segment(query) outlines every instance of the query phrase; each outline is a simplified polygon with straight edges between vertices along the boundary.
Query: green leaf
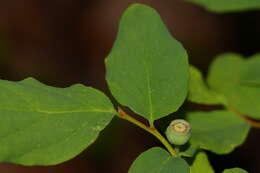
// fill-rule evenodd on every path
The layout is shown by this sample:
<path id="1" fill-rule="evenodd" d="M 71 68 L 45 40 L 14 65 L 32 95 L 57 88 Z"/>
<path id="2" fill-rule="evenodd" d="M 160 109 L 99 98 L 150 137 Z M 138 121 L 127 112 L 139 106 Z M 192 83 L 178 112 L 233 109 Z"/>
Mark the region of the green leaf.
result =
<path id="1" fill-rule="evenodd" d="M 246 59 L 245 65 L 242 66 L 240 74 L 240 83 L 241 85 L 252 86 L 259 87 L 260 89 L 260 54 L 257 54 L 247 60 Z"/>
<path id="2" fill-rule="evenodd" d="M 255 10 L 260 9 L 260 0 L 186 0 L 202 6 L 205 8 L 206 8 L 211 11 L 218 12 L 235 12 L 240 11 Z"/>
<path id="3" fill-rule="evenodd" d="M 186 161 L 179 157 L 172 157 L 168 152 L 163 149 L 158 147 L 154 147 L 154 148 L 148 150 L 141 154 L 134 162 L 130 168 L 131 169 L 127 172 L 130 173 L 147 173 L 145 172 L 154 173 L 189 173 L 189 166 L 186 162 Z"/>
<path id="4" fill-rule="evenodd" d="M 112 105 L 108 98 L 103 93 L 92 88 L 81 85 L 75 85 L 68 88 L 56 88 L 47 86 L 31 78 L 18 82 L 13 82 L 0 80 L 0 131 L 0 162 L 10 162 L 25 165 L 54 165 L 70 159 L 82 152 L 86 147 L 93 143 L 98 136 L 99 132 L 109 123 L 115 113 Z"/>
<path id="5" fill-rule="evenodd" d="M 240 168 L 231 168 L 233 169 L 228 169 L 224 170 L 224 172 L 222 173 L 248 173 L 248 172 Z"/>
<path id="6" fill-rule="evenodd" d="M 199 152 L 196 156 L 191 166 L 190 167 L 190 172 L 193 173 L 214 173 L 214 171 L 210 164 L 210 163 L 207 156 L 205 152 Z"/>
<path id="7" fill-rule="evenodd" d="M 217 57 L 212 64 L 210 70 L 209 74 L 208 79 L 209 86 L 217 92 L 224 94 L 227 99 L 229 107 L 235 108 L 239 112 L 256 119 L 260 119 L 260 87 L 251 86 L 249 85 L 245 85 L 243 81 L 241 81 L 241 77 L 243 72 L 247 65 L 247 64 L 251 64 L 250 60 L 243 59 L 240 55 L 234 54 L 224 54 L 224 55 Z"/>
<path id="8" fill-rule="evenodd" d="M 189 90 L 189 94 L 188 99 L 192 102 L 193 102 L 201 104 L 226 104 L 226 100 L 224 96 L 219 94 L 218 94 L 210 89 L 208 87 L 205 83 L 203 77 L 201 73 L 198 69 L 193 66 L 190 66 L 190 77 Z"/>
<path id="9" fill-rule="evenodd" d="M 180 43 L 173 38 L 162 21 L 158 13 L 153 9 L 145 5 L 135 4 L 128 8 L 122 17 L 120 23 L 118 35 L 114 45 L 106 61 L 107 72 L 106 77 L 110 90 L 119 103 L 129 107 L 137 113 L 148 119 L 151 123 L 155 120 L 174 112 L 181 106 L 185 99 L 188 88 L 188 64 L 187 55 L 185 50 Z"/>
<path id="10" fill-rule="evenodd" d="M 192 112 L 188 113 L 187 118 L 191 125 L 192 129 L 192 136 L 190 141 L 193 145 L 197 145 L 204 149 L 209 150 L 218 154 L 225 154 L 230 152 L 234 150 L 238 146 L 242 144 L 245 140 L 247 136 L 250 126 L 239 117 L 232 112 L 224 111 L 215 111 L 211 112 Z"/>

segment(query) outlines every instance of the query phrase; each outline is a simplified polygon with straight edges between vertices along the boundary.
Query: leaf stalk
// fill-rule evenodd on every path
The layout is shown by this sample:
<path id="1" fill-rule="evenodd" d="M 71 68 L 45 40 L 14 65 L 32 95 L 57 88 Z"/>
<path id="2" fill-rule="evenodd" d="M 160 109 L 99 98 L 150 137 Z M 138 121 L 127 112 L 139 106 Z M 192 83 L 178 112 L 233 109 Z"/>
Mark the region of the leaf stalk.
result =
<path id="1" fill-rule="evenodd" d="M 234 107 L 230 106 L 228 106 L 227 109 L 232 112 L 239 116 L 239 117 L 244 118 L 242 119 L 252 127 L 255 128 L 260 128 L 260 121 L 259 121 L 252 119 L 236 110 Z"/>
<path id="2" fill-rule="evenodd" d="M 178 154 L 173 148 L 169 142 L 164 138 L 156 128 L 152 127 L 150 127 L 141 122 L 129 115 L 125 112 L 119 107 L 118 108 L 118 112 L 117 112 L 119 117 L 132 123 L 136 125 L 144 130 L 148 132 L 157 138 L 166 148 L 173 157 L 177 157 L 178 155 Z"/>

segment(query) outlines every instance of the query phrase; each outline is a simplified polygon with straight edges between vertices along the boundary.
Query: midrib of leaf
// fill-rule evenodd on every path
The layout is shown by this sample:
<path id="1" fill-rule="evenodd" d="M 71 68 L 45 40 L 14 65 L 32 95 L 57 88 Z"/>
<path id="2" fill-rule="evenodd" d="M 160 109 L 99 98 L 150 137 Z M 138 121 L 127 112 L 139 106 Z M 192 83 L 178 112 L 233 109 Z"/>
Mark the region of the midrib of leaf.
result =
<path id="1" fill-rule="evenodd" d="M 151 86 L 150 75 L 149 70 L 145 61 L 145 59 L 142 59 L 144 66 L 145 71 L 147 78 L 147 87 L 148 97 L 149 107 L 150 113 L 149 118 L 150 116 L 149 120 L 151 126 L 152 125 L 154 120 L 153 117 L 153 113 L 152 98 L 152 93 Z"/>
<path id="2" fill-rule="evenodd" d="M 39 147 L 36 147 L 30 150 L 31 151 L 26 151 L 21 154 L 17 155 L 15 155 L 16 158 L 20 158 L 27 154 L 29 154 L 40 149 L 40 150 L 47 149 L 65 142 L 66 143 L 70 141 L 69 139 L 70 139 L 77 134 L 77 132 L 89 125 L 88 122 L 84 122 L 82 125 L 75 130 L 72 131 L 71 134 L 64 139 L 57 141 L 59 142 L 55 141 L 52 143 L 48 143 L 47 145 L 43 145 Z M 17 135 L 18 134 L 34 126 L 38 126 L 36 125 L 43 122 L 42 121 L 43 119 L 32 122 L 29 126 L 28 126 L 18 129 L 1 137 L 0 141 L 3 140 L 8 137 Z M 95 131 L 97 131 L 96 128 L 91 128 L 90 130 L 94 132 Z M 88 143 L 91 144 L 95 141 L 95 137 L 93 140 Z M 9 159 L 10 161 L 12 160 L 7 158 L 4 160 L 8 161 Z M 89 111 L 87 112 L 91 112 L 93 111 Z M 108 112 L 111 113 L 113 112 Z M 9 156 L 12 157 L 14 156 Z M 41 117 L 43 117 L 42 115 Z M 95 136 L 97 136 L 96 134 Z"/>
<path id="3" fill-rule="evenodd" d="M 169 160 L 170 162 L 171 157 L 172 158 L 174 157 L 168 156 L 167 160 L 166 158 L 165 161 L 164 160 L 160 166 L 160 168 L 154 173 L 160 173 L 160 172 L 164 167 L 167 163 Z"/>
<path id="4" fill-rule="evenodd" d="M 39 123 L 42 123 L 42 120 L 44 120 L 44 117 L 46 117 L 42 115 L 38 117 L 42 119 L 39 120 L 37 120 L 33 122 L 32 121 L 30 125 L 22 128 L 23 129 L 20 128 L 16 130 L 11 132 L 12 134 L 7 133 L 6 135 L 2 136 L 0 136 L 1 137 L 0 140 L 1 142 L 1 139 L 5 138 L 12 135 L 16 135 L 15 134 L 27 129 L 28 128 L 29 128 Z M 87 124 L 87 122 L 83 123 L 86 124 Z M 81 126 L 84 127 L 85 127 L 85 125 Z M 109 112 L 107 113 L 111 113 L 113 112 Z M 91 112 L 93 111 L 88 111 Z"/>
<path id="5" fill-rule="evenodd" d="M 94 110 L 80 110 L 64 111 L 51 111 L 39 110 L 35 110 L 36 112 L 50 114 L 56 114 L 71 113 L 92 113 L 90 112 L 97 113 L 114 113 L 113 111 L 101 110 L 96 109 Z"/>
<path id="6" fill-rule="evenodd" d="M 40 109 L 30 110 L 16 109 L 0 108 L 0 111 L 7 111 L 22 112 L 34 113 L 33 112 L 39 113 L 54 114 L 58 114 L 73 113 L 92 113 L 90 112 L 97 113 L 110 113 L 115 114 L 115 112 L 114 111 L 106 110 L 97 110 L 99 109 L 91 110 L 79 110 L 63 111 L 55 111 L 39 110 Z"/>

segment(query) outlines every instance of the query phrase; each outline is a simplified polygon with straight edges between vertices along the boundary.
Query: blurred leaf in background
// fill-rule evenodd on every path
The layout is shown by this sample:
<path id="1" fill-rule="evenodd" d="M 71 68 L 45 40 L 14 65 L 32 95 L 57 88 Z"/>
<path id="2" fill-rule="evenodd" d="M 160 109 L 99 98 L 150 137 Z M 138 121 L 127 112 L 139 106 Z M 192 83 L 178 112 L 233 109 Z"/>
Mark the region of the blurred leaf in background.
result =
<path id="1" fill-rule="evenodd" d="M 222 0 L 188 0 L 188 1 L 201 5 L 205 8 L 211 11 L 216 12 L 227 12 L 244 11 L 251 10 L 260 9 L 260 0 Z"/>

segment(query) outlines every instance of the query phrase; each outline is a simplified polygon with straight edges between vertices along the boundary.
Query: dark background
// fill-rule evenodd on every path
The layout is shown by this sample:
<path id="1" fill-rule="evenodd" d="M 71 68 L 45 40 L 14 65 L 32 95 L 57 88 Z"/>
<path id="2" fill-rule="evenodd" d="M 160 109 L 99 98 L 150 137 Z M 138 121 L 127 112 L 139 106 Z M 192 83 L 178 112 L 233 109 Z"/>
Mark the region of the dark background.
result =
<path id="1" fill-rule="evenodd" d="M 260 12 L 254 11 L 238 13 L 215 14 L 209 12 L 198 6 L 179 0 L 145 0 L 141 1 L 127 0 L 0 0 L 0 79 L 19 80 L 32 76 L 46 84 L 58 87 L 66 87 L 76 83 L 82 83 L 107 92 L 107 87 L 105 81 L 104 59 L 109 52 L 115 39 L 119 20 L 124 9 L 134 2 L 139 2 L 150 5 L 158 11 L 174 37 L 180 41 L 188 51 L 190 62 L 206 72 L 209 64 L 215 55 L 225 52 L 237 52 L 247 56 L 251 55 L 259 51 L 260 35 Z M 132 161 L 143 151 L 153 146 L 160 145 L 156 139 L 128 122 L 115 118 L 92 146 L 76 158 L 58 166 L 48 167 L 24 167 L 11 164 L 0 164 L 0 173 L 70 173 L 74 172 L 85 173 L 126 173 Z M 209 153 L 210 160 L 217 173 L 226 168 L 239 166 L 253 173 L 260 173 L 260 163 L 258 146 L 260 145 L 260 130 L 252 129 L 246 143 L 235 150 L 232 154 L 219 156 Z"/>

